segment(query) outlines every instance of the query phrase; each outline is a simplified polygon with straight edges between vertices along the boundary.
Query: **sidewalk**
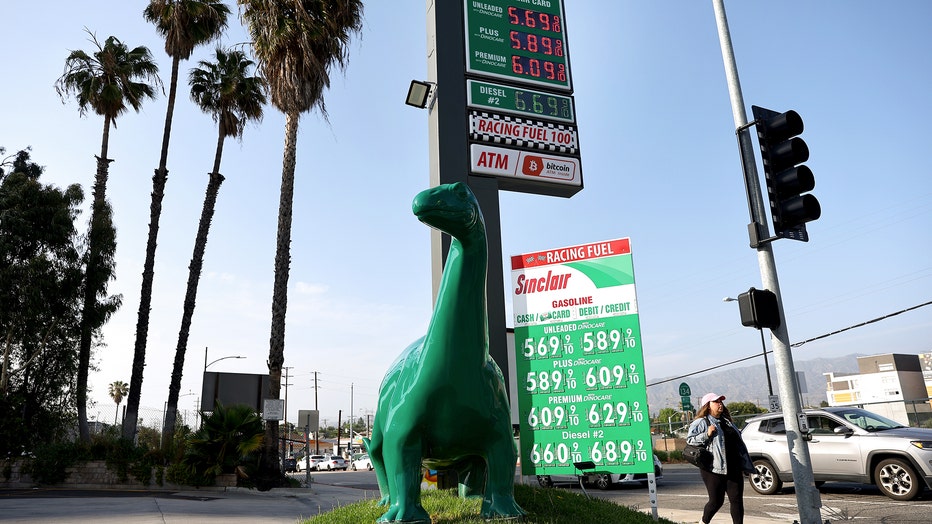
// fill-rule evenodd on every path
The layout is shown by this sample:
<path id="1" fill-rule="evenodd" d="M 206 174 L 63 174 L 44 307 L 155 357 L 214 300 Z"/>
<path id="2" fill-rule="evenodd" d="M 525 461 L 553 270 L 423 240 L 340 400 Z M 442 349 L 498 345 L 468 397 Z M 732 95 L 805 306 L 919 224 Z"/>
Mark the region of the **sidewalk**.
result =
<path id="1" fill-rule="evenodd" d="M 276 489 L 266 492 L 236 488 L 207 488 L 183 491 L 102 491 L 41 489 L 12 489 L 0 491 L 0 519 L 5 523 L 28 524 L 51 523 L 100 524 L 132 523 L 140 524 L 293 524 L 303 518 L 307 518 L 367 499 L 379 498 L 378 490 L 360 489 L 314 482 L 310 488 Z M 700 521 L 701 511 L 667 509 L 660 507 L 657 516 L 679 523 L 695 523 Z M 745 524 L 788 524 L 793 521 L 754 517 L 745 517 Z M 731 520 L 726 507 L 713 520 L 713 524 L 730 524 Z M 644 512 L 651 513 L 649 506 Z"/>

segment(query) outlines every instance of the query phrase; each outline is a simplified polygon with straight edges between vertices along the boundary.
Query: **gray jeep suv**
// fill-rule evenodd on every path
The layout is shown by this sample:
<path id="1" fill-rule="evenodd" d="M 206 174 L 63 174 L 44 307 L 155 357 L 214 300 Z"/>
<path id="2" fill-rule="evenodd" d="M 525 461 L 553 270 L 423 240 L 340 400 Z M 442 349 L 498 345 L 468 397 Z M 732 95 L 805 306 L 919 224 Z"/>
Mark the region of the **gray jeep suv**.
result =
<path id="1" fill-rule="evenodd" d="M 808 444 L 814 479 L 817 485 L 830 481 L 840 481 L 876 484 L 884 495 L 896 500 L 912 500 L 920 494 L 926 485 L 932 486 L 932 429 L 906 427 L 894 421 L 863 409 L 851 407 L 830 407 L 818 410 L 805 410 L 810 431 Z M 755 468 L 750 477 L 751 487 L 760 494 L 778 493 L 784 483 L 793 479 L 782 413 L 769 413 L 748 420 L 742 434 Z"/>

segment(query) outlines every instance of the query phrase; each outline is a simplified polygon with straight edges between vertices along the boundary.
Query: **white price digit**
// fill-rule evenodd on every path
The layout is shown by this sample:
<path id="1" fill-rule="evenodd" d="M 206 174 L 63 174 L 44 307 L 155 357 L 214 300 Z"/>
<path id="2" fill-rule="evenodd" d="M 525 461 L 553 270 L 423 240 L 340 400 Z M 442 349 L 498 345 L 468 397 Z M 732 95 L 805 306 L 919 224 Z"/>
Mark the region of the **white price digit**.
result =
<path id="1" fill-rule="evenodd" d="M 627 415 L 628 407 L 624 402 L 620 402 L 615 406 L 615 410 L 619 417 L 619 423 L 623 424 Z"/>
<path id="2" fill-rule="evenodd" d="M 540 422 L 537 415 L 537 407 L 532 407 L 528 415 L 527 420 L 528 425 L 532 428 L 537 427 Z"/>
<path id="3" fill-rule="evenodd" d="M 590 454 L 591 460 L 596 463 L 600 463 L 603 457 L 601 449 L 599 449 L 600 445 L 600 441 L 594 441 Z"/>
<path id="4" fill-rule="evenodd" d="M 606 459 L 610 462 L 616 462 L 618 459 L 618 452 L 616 443 L 614 441 L 610 441 L 606 443 L 606 449 L 605 453 Z"/>
<path id="5" fill-rule="evenodd" d="M 588 353 L 593 350 L 593 346 L 592 333 L 587 331 L 583 336 L 582 344 L 584 353 Z"/>
<path id="6" fill-rule="evenodd" d="M 587 416 L 588 420 L 591 425 L 598 425 L 600 421 L 600 416 L 597 404 L 592 404 L 589 411 Z"/>
<path id="7" fill-rule="evenodd" d="M 621 452 L 623 456 L 622 460 L 627 463 L 630 459 L 632 451 L 632 444 L 628 441 L 620 441 Z"/>
<path id="8" fill-rule="evenodd" d="M 538 447 L 539 447 L 539 443 L 534 443 L 530 453 L 530 458 L 532 463 L 536 465 L 540 463 L 541 457 Z"/>
<path id="9" fill-rule="evenodd" d="M 532 371 L 528 372 L 526 380 L 526 391 L 533 393 L 537 387 L 536 373 Z"/>
<path id="10" fill-rule="evenodd" d="M 524 340 L 523 352 L 523 356 L 526 358 L 533 356 L 534 352 L 534 341 L 531 337 Z"/>

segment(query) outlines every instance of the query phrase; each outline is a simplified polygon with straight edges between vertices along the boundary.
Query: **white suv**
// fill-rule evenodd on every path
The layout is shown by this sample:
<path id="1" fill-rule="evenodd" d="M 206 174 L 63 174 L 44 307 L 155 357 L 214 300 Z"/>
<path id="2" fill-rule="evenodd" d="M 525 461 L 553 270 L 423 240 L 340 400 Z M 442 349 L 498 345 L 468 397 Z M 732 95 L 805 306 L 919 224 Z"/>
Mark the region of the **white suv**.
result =
<path id="1" fill-rule="evenodd" d="M 927 485 L 932 486 L 932 429 L 906 427 L 894 421 L 863 409 L 851 407 L 830 407 L 818 410 L 805 410 L 810 431 L 808 445 L 814 479 L 817 486 L 827 481 L 875 483 L 883 494 L 895 500 L 911 500 L 917 497 Z M 741 433 L 756 470 L 750 477 L 751 487 L 760 494 L 773 494 L 782 489 L 782 484 L 793 479 L 782 413 L 769 413 L 749 420 Z"/>

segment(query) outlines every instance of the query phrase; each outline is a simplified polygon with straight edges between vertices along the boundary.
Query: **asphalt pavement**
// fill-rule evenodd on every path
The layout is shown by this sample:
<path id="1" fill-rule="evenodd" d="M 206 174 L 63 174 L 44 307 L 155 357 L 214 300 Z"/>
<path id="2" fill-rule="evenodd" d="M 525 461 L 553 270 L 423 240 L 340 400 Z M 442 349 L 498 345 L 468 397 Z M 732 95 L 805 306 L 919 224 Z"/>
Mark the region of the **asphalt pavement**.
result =
<path id="1" fill-rule="evenodd" d="M 135 524 L 215 524 L 219 523 L 292 524 L 339 507 L 365 500 L 378 498 L 378 491 L 314 482 L 309 488 L 287 489 L 275 489 L 265 492 L 241 488 L 205 488 L 180 491 L 155 490 L 145 491 L 90 490 L 31 488 L 0 490 L 0 522 L 16 524 L 59 523 L 92 524 L 130 523 Z M 695 523 L 700 521 L 701 512 L 658 508 L 659 516 L 678 523 Z M 769 518 L 747 517 L 744 524 L 790 524 Z M 731 522 L 726 505 L 713 520 L 713 524 L 725 524 Z"/>

